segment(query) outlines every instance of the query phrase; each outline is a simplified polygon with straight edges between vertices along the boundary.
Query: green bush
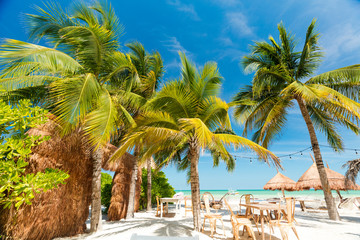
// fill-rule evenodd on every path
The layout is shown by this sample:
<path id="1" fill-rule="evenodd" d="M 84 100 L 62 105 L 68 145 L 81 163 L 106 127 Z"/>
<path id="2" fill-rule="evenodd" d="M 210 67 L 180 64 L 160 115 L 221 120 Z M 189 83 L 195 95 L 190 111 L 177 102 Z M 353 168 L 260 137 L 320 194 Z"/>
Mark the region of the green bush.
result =
<path id="1" fill-rule="evenodd" d="M 105 208 L 105 213 L 107 213 L 110 205 L 111 196 L 112 184 L 112 178 L 110 174 L 106 173 L 101 173 L 101 203 Z"/>
<path id="2" fill-rule="evenodd" d="M 152 192 L 151 202 L 153 205 L 156 204 L 156 196 L 163 197 L 172 197 L 175 193 L 175 191 L 173 187 L 169 184 L 164 172 L 162 171 L 158 171 L 152 170 L 152 189 L 151 194 Z M 142 172 L 142 183 L 141 187 L 140 204 L 140 209 L 142 209 L 146 208 L 147 202 L 147 170 L 144 168 Z"/>
<path id="3" fill-rule="evenodd" d="M 48 140 L 49 137 L 27 135 L 26 132 L 29 128 L 32 128 L 47 122 L 46 111 L 39 107 L 33 107 L 29 100 L 20 100 L 18 104 L 11 106 L 0 100 L 0 206 L 4 208 L 9 208 L 14 205 L 17 209 L 23 204 L 31 205 L 31 201 L 35 196 L 36 193 L 45 192 L 56 187 L 60 184 L 64 184 L 69 175 L 66 173 L 57 169 L 47 169 L 43 172 L 25 174 L 26 167 L 29 163 L 25 160 L 29 158 L 31 152 L 31 148 L 38 145 L 44 141 Z"/>

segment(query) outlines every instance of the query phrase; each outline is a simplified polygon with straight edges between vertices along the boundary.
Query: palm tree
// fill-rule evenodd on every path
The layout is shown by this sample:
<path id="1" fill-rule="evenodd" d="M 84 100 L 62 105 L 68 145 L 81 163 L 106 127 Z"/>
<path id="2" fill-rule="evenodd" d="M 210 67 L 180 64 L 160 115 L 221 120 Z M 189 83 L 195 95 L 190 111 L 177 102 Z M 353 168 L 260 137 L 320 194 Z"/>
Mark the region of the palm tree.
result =
<path id="1" fill-rule="evenodd" d="M 122 94 L 123 103 L 122 104 L 132 115 L 135 120 L 138 115 L 141 114 L 143 106 L 151 99 L 159 88 L 159 84 L 164 72 L 162 58 L 158 52 L 154 52 L 150 54 L 146 52 L 143 45 L 137 41 L 126 45 L 130 50 L 129 54 L 131 61 L 135 68 L 139 77 L 139 82 L 132 82 L 132 85 L 123 87 L 129 91 L 121 91 L 117 90 L 117 92 Z M 139 158 L 139 146 L 134 153 L 136 157 L 133 166 L 128 206 L 127 211 L 126 218 L 130 218 L 134 217 L 135 193 Z M 146 159 L 147 163 L 148 186 L 147 199 L 148 199 L 147 210 L 151 212 L 151 157 Z M 123 81 L 126 83 L 129 81 Z"/>
<path id="2" fill-rule="evenodd" d="M 241 122 L 245 123 L 244 136 L 250 131 L 254 132 L 253 140 L 266 148 L 275 137 L 279 135 L 287 120 L 288 109 L 292 108 L 297 103 L 304 119 L 310 136 L 311 143 L 322 185 L 330 219 L 339 221 L 339 217 L 330 189 L 321 154 L 315 129 L 325 134 L 329 144 L 336 150 L 341 150 L 343 146 L 341 136 L 337 133 L 335 124 L 339 123 L 359 134 L 359 129 L 356 123 L 360 116 L 360 105 L 341 93 L 353 94 L 351 88 L 358 84 L 360 69 L 358 65 L 339 69 L 313 76 L 319 65 L 322 55 L 318 43 L 319 35 L 315 30 L 315 21 L 314 19 L 307 29 L 305 41 L 301 53 L 295 50 L 296 44 L 294 36 L 287 31 L 281 22 L 278 26 L 280 42 L 276 42 L 273 37 L 269 36 L 269 42 L 256 42 L 251 47 L 251 53 L 243 58 L 242 63 L 246 71 L 255 71 L 251 86 L 244 87 L 234 98 L 235 109 L 234 116 Z"/>
<path id="3" fill-rule="evenodd" d="M 118 37 L 123 31 L 111 6 L 106 6 L 96 1 L 91 7 L 82 3 L 76 4 L 71 12 L 62 10 L 59 5 L 51 4 L 44 9 L 38 7 L 39 15 L 28 15 L 29 28 L 31 37 L 37 41 L 45 37 L 53 48 L 10 39 L 6 40 L 0 47 L 0 63 L 3 67 L 0 82 L 2 87 L 9 91 L 14 91 L 30 87 L 45 87 L 50 89 L 50 99 L 53 104 L 50 108 L 63 126 L 64 134 L 74 131 L 82 131 L 86 139 L 86 143 L 92 148 L 93 165 L 91 223 L 91 231 L 96 231 L 101 221 L 101 190 L 100 179 L 102 154 L 101 147 L 110 141 L 122 124 L 134 124 L 131 116 L 119 102 L 118 97 L 112 93 L 111 88 L 122 84 L 128 85 L 137 80 L 138 76 L 129 56 L 118 51 L 120 47 Z M 125 84 L 123 76 L 125 73 L 131 76 L 126 79 Z"/>
<path id="4" fill-rule="evenodd" d="M 198 164 L 201 150 L 210 150 L 214 159 L 214 165 L 218 165 L 219 160 L 223 160 L 229 170 L 233 169 L 235 164 L 234 160 L 226 147 L 232 145 L 236 147 L 242 147 L 251 149 L 257 153 L 260 159 L 267 161 L 269 157 L 273 160 L 274 164 L 280 166 L 276 156 L 264 148 L 247 139 L 234 135 L 224 133 L 225 129 L 231 129 L 228 113 L 229 105 L 216 96 L 221 86 L 222 78 L 218 71 L 216 63 L 207 62 L 201 70 L 197 70 L 194 64 L 189 61 L 184 54 L 180 54 L 182 65 L 181 79 L 167 82 L 159 92 L 145 106 L 146 111 L 138 117 L 136 126 L 126 134 L 118 151 L 114 153 L 113 158 L 119 157 L 129 150 L 141 144 L 147 147 L 141 154 L 144 159 L 155 154 L 165 156 L 164 163 L 172 160 L 190 162 L 191 176 L 191 184 L 193 211 L 193 217 L 195 230 L 200 231 L 200 194 Z"/>
<path id="5" fill-rule="evenodd" d="M 355 183 L 355 181 L 358 176 L 360 169 L 360 159 L 357 159 L 349 161 L 342 166 L 344 167 L 348 167 L 348 168 L 345 175 L 347 180 L 349 180 Z"/>

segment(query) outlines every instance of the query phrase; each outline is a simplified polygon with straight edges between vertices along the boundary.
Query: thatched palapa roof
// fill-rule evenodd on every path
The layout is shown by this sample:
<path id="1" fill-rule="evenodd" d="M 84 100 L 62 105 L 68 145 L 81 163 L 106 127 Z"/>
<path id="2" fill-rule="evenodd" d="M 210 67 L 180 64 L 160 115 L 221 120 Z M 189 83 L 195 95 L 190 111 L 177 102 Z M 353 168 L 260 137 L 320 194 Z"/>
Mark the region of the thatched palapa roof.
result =
<path id="1" fill-rule="evenodd" d="M 111 144 L 107 144 L 103 149 L 103 157 L 102 168 L 106 170 L 112 171 L 116 171 L 120 168 L 123 167 L 123 162 L 133 162 L 135 157 L 135 156 L 127 152 L 121 157 L 117 159 L 114 161 L 109 161 L 109 160 L 111 156 L 118 148 L 115 146 Z M 151 160 L 151 166 L 154 170 L 156 167 L 156 165 L 152 157 Z M 144 162 L 139 164 L 140 169 L 141 168 L 146 168 L 146 161 Z"/>
<path id="2" fill-rule="evenodd" d="M 290 178 L 283 175 L 282 173 L 278 172 L 273 178 L 269 180 L 263 188 L 265 190 L 283 190 L 292 191 L 296 190 L 295 185 L 296 187 L 296 182 L 291 179 Z"/>
<path id="3" fill-rule="evenodd" d="M 120 169 L 118 168 L 123 168 L 123 166 L 124 162 L 128 162 L 130 163 L 135 160 L 134 159 L 135 157 L 131 154 L 126 152 L 123 156 L 115 161 L 109 161 L 109 160 L 111 156 L 118 148 L 115 146 L 111 144 L 107 144 L 106 147 L 103 148 L 103 157 L 102 168 L 106 170 L 113 171 L 117 171 Z"/>
<path id="4" fill-rule="evenodd" d="M 312 188 L 316 190 L 320 190 L 322 189 L 322 185 L 320 179 L 317 167 L 315 163 L 313 163 L 309 169 L 302 175 L 296 184 L 296 189 L 299 190 L 307 190 Z M 360 186 L 350 181 L 346 181 L 346 179 L 343 175 L 328 168 L 325 168 L 329 183 L 331 189 L 334 190 L 340 191 L 341 190 L 360 190 Z"/>

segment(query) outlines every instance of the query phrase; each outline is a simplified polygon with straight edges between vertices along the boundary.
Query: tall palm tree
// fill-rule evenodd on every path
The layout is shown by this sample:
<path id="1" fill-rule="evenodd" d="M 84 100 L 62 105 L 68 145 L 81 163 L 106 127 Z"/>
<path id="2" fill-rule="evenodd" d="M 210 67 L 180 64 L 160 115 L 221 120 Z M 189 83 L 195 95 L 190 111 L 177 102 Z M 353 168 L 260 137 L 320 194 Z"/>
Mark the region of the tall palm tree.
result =
<path id="1" fill-rule="evenodd" d="M 87 144 L 93 148 L 93 153 L 92 204 L 91 231 L 96 231 L 100 223 L 101 213 L 101 174 L 102 146 L 110 141 L 121 125 L 134 123 L 132 117 L 118 101 L 118 96 L 112 93 L 111 86 L 116 86 L 124 84 L 123 74 L 131 75 L 125 81 L 127 86 L 139 78 L 129 56 L 119 52 L 120 45 L 118 39 L 122 29 L 112 8 L 96 1 L 92 6 L 88 6 L 83 3 L 76 3 L 72 11 L 64 10 L 57 4 L 50 4 L 44 9 L 38 8 L 39 15 L 28 15 L 30 35 L 35 41 L 45 38 L 52 47 L 47 47 L 20 41 L 7 39 L 0 47 L 0 65 L 4 66 L 2 70 L 0 81 L 1 86 L 8 91 L 14 91 L 30 87 L 39 87 L 44 86 L 50 90 L 51 108 L 61 124 L 65 134 L 75 130 L 83 132 Z"/>
<path id="2" fill-rule="evenodd" d="M 243 58 L 242 63 L 246 71 L 255 72 L 251 86 L 244 87 L 234 98 L 235 107 L 234 116 L 241 122 L 245 123 L 244 135 L 253 130 L 254 134 L 253 140 L 266 148 L 274 138 L 279 135 L 287 121 L 288 110 L 297 103 L 304 119 L 309 133 L 310 139 L 322 185 L 330 219 L 339 221 L 339 216 L 332 196 L 324 166 L 315 129 L 325 134 L 329 144 L 336 150 L 341 150 L 343 146 L 341 136 L 337 133 L 335 123 L 342 124 L 356 133 L 360 133 L 356 123 L 360 116 L 360 105 L 340 92 L 352 94 L 351 88 L 358 85 L 360 73 L 359 65 L 351 66 L 313 76 L 318 67 L 323 55 L 318 45 L 319 34 L 315 30 L 315 21 L 314 19 L 307 29 L 305 41 L 301 52 L 297 52 L 294 35 L 288 33 L 282 23 L 278 24 L 279 42 L 275 41 L 273 37 L 269 36 L 269 42 L 256 42 L 251 47 L 251 53 Z"/>
<path id="3" fill-rule="evenodd" d="M 129 54 L 131 61 L 135 68 L 139 77 L 139 81 L 130 83 L 133 85 L 123 87 L 123 89 L 128 89 L 123 91 L 115 90 L 122 95 L 122 104 L 132 115 L 135 121 L 138 115 L 141 114 L 143 107 L 155 94 L 159 87 L 160 82 L 164 72 L 162 58 L 158 52 L 149 53 L 145 51 L 144 46 L 138 42 L 133 42 L 126 45 L 130 50 Z M 129 199 L 126 218 L 130 218 L 134 217 L 135 194 L 139 157 L 139 146 L 134 153 L 136 157 L 133 164 L 132 177 L 131 181 Z M 148 188 L 147 197 L 148 199 L 147 210 L 151 212 L 151 157 L 145 160 L 147 161 Z M 128 81 L 124 81 L 124 83 L 128 83 Z M 125 77 L 129 77 L 126 74 Z"/>
<path id="4" fill-rule="evenodd" d="M 226 163 L 228 169 L 233 169 L 235 164 L 234 159 L 228 151 L 227 146 L 243 147 L 251 149 L 257 153 L 259 158 L 266 161 L 271 158 L 276 166 L 280 166 L 276 156 L 264 148 L 245 138 L 223 132 L 231 128 L 228 113 L 229 105 L 216 96 L 221 86 L 222 78 L 218 71 L 216 63 L 210 62 L 206 63 L 200 71 L 188 60 L 184 54 L 180 54 L 182 63 L 182 70 L 181 79 L 167 82 L 154 98 L 147 103 L 144 112 L 137 118 L 137 124 L 124 138 L 121 145 L 116 153 L 114 153 L 113 158 L 119 157 L 140 144 L 146 146 L 141 156 L 145 159 L 155 154 L 166 155 L 165 163 L 172 160 L 190 162 L 191 176 L 191 184 L 193 211 L 193 217 L 195 230 L 200 231 L 200 193 L 198 165 L 201 150 L 210 150 L 214 159 L 214 165 L 218 165 L 220 159 Z"/>

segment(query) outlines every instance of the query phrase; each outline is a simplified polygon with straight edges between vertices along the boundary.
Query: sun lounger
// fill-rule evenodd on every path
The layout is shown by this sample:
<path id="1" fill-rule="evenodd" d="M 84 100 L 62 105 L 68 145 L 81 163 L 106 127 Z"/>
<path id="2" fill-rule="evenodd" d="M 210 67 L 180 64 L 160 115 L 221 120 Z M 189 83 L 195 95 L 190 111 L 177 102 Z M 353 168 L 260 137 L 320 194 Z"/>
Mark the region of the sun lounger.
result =
<path id="1" fill-rule="evenodd" d="M 153 236 L 139 235 L 135 233 L 133 233 L 130 240 L 199 240 L 199 237 L 197 236 L 185 237 L 181 237 L 163 236 Z"/>

